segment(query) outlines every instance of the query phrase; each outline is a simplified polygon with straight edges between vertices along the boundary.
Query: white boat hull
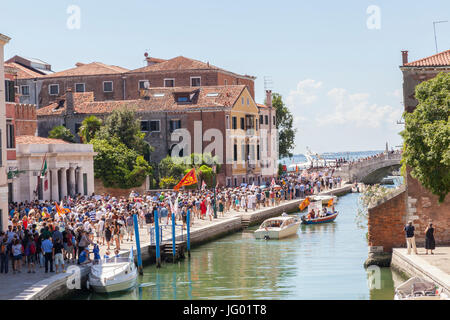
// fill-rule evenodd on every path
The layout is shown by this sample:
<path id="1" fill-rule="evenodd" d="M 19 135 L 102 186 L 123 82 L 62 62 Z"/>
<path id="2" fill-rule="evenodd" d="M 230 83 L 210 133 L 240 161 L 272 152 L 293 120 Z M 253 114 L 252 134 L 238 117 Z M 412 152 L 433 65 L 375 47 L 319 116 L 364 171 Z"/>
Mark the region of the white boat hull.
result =
<path id="1" fill-rule="evenodd" d="M 89 287 L 96 292 L 103 293 L 109 293 L 127 290 L 133 287 L 137 284 L 137 270 L 133 262 L 127 270 L 126 268 L 126 272 L 124 271 L 114 275 L 114 276 L 107 275 L 98 277 L 93 275 L 92 272 L 89 275 Z"/>
<path id="2" fill-rule="evenodd" d="M 296 234 L 300 225 L 300 221 L 299 223 L 292 224 L 284 228 L 268 228 L 268 230 L 263 229 L 259 229 L 254 232 L 255 238 L 258 239 L 280 239 L 288 237 Z"/>

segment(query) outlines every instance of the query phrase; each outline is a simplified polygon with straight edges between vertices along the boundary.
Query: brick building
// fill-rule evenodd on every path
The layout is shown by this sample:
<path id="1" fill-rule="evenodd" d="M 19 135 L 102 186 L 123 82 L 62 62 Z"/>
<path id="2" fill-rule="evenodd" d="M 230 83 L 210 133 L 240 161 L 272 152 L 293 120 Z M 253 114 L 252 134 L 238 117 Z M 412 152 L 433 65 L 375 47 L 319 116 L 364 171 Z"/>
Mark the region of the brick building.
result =
<path id="1" fill-rule="evenodd" d="M 17 88 L 16 90 L 19 95 L 19 102 L 25 104 L 33 104 L 39 107 L 39 93 L 42 86 L 42 81 L 38 79 L 44 75 L 46 75 L 54 73 L 51 67 L 51 65 L 39 59 L 31 58 L 26 58 L 16 55 L 5 62 L 16 69 L 16 82 Z"/>
<path id="2" fill-rule="evenodd" d="M 382 247 L 383 252 L 391 252 L 393 247 L 405 246 L 403 227 L 408 221 L 412 221 L 416 229 L 416 243 L 420 246 L 424 246 L 425 238 L 425 230 L 429 222 L 433 222 L 436 232 L 436 245 L 450 244 L 450 199 L 448 195 L 443 203 L 439 204 L 438 197 L 432 194 L 410 175 L 411 168 L 407 167 L 405 189 L 394 195 L 391 199 L 387 199 L 384 203 L 369 210 L 369 247 Z M 402 51 L 402 64 L 400 68 L 403 74 L 403 90 L 405 111 L 410 112 L 414 111 L 418 103 L 415 97 L 415 87 L 422 82 L 432 79 L 440 72 L 450 72 L 450 49 L 432 56 L 411 62 L 408 61 L 408 51 Z"/>
<path id="3" fill-rule="evenodd" d="M 75 68 L 48 74 L 34 74 L 27 77 L 19 77 L 18 84 L 21 89 L 27 90 L 28 96 L 23 95 L 24 102 L 28 102 L 34 98 L 34 102 L 39 108 L 59 100 L 69 88 L 76 93 L 86 92 L 93 92 L 95 101 L 122 100 L 131 100 L 140 98 L 140 90 L 155 87 L 182 87 L 187 86 L 191 87 L 229 85 L 246 85 L 254 99 L 254 83 L 255 77 L 247 75 L 240 75 L 203 62 L 181 56 L 167 60 L 151 58 L 146 55 L 147 66 L 133 70 L 128 70 L 124 68 L 96 62 L 85 64 L 77 62 Z M 7 62 L 13 62 L 22 60 L 12 58 Z M 33 90 L 39 93 L 33 97 Z"/>
<path id="4" fill-rule="evenodd" d="M 275 163 L 278 156 L 275 140 L 276 136 L 273 124 L 275 112 L 270 106 L 256 106 L 247 85 L 226 85 L 228 86 L 168 87 L 141 89 L 139 99 L 110 101 L 96 101 L 94 92 L 74 92 L 69 88 L 60 100 L 38 110 L 38 136 L 48 136 L 48 132 L 57 125 L 65 125 L 75 136 L 84 118 L 90 115 L 94 115 L 104 119 L 114 110 L 122 108 L 133 109 L 140 120 L 142 131 L 146 133 L 145 138 L 154 149 L 150 161 L 157 163 L 167 155 L 171 155 L 179 140 L 172 139 L 172 133 L 177 129 L 186 129 L 190 136 L 190 147 L 183 148 L 183 154 L 209 152 L 215 155 L 223 155 L 220 162 L 224 164 L 218 177 L 220 185 L 238 185 L 242 183 L 261 183 L 272 178 L 276 173 Z M 214 139 L 219 146 L 213 150 L 207 149 Z M 263 112 L 264 124 L 259 124 L 260 112 Z M 262 153 L 268 151 L 267 155 Z"/>
<path id="5" fill-rule="evenodd" d="M 8 223 L 8 195 L 7 166 L 6 130 L 6 83 L 4 73 L 4 67 L 3 63 L 0 63 L 0 230 L 4 231 Z M 4 61 L 4 47 L 10 40 L 10 38 L 0 33 L 0 61 Z"/>

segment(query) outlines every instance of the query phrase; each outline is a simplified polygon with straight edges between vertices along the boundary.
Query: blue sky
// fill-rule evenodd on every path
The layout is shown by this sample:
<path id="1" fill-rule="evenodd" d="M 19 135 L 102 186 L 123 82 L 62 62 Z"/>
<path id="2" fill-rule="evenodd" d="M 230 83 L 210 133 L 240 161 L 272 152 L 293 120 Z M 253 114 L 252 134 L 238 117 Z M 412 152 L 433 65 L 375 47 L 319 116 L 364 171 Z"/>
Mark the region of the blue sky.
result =
<path id="1" fill-rule="evenodd" d="M 146 1 L 142 0 L 114 1 L 59 0 L 55 1 L 24 1 L 3 3 L 0 12 L 0 32 L 13 38 L 4 51 L 6 59 L 16 54 L 39 58 L 50 63 L 55 71 L 73 67 L 76 62 L 98 61 L 130 68 L 137 68 L 144 65 L 143 53 L 148 50 L 153 57 L 169 58 L 181 55 L 201 60 L 232 71 L 256 76 L 256 101 L 264 102 L 264 76 L 272 77 L 273 91 L 280 93 L 293 113 L 297 130 L 295 153 L 302 153 L 307 145 L 318 152 L 333 151 L 346 151 L 383 149 L 387 140 L 391 146 L 402 143 L 397 133 L 403 128 L 395 122 L 402 114 L 402 76 L 398 67 L 401 63 L 401 50 L 409 50 L 410 61 L 435 54 L 433 21 L 450 19 L 450 0 L 415 1 L 409 0 L 281 1 Z M 439 52 L 450 48 L 450 22 L 437 25 Z M 80 29 L 69 29 L 67 8 L 72 5 L 80 7 Z M 380 9 L 380 29 L 369 29 L 366 22 L 373 15 L 367 12 L 368 7 L 374 5 Z"/>

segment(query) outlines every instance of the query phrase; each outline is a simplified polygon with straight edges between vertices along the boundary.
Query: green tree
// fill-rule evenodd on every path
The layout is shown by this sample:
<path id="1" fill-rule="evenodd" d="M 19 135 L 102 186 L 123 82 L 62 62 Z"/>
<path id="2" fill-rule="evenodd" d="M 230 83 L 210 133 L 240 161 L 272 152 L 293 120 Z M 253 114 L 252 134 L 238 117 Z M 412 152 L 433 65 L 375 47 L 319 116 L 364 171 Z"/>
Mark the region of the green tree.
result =
<path id="1" fill-rule="evenodd" d="M 443 202 L 450 189 L 450 77 L 450 73 L 440 73 L 439 75 L 428 81 L 421 83 L 416 87 L 415 94 L 418 104 L 414 112 L 410 113 L 404 112 L 405 124 L 405 129 L 401 133 L 404 140 L 404 149 L 402 157 L 402 162 L 411 167 L 411 175 L 415 178 L 426 188 L 439 197 L 439 202 Z"/>
<path id="2" fill-rule="evenodd" d="M 49 133 L 49 138 L 57 139 L 61 139 L 68 142 L 74 143 L 75 141 L 75 137 L 71 132 L 71 131 L 62 125 L 58 125 L 60 126 L 55 126 Z"/>
<path id="3" fill-rule="evenodd" d="M 102 125 L 102 120 L 93 115 L 86 117 L 83 121 L 78 133 L 84 143 L 89 143 L 95 136 L 95 135 L 100 129 Z"/>
<path id="4" fill-rule="evenodd" d="M 94 138 L 89 142 L 93 144 L 94 151 L 98 153 L 97 154 L 94 159 L 94 167 L 95 177 L 101 179 L 105 187 L 122 188 L 131 188 L 140 186 L 144 183 L 146 176 L 152 174 L 152 169 L 151 167 L 138 152 L 129 148 L 116 138 L 111 138 L 110 140 Z"/>
<path id="5" fill-rule="evenodd" d="M 272 93 L 272 105 L 276 112 L 276 127 L 278 131 L 279 149 L 279 158 L 288 157 L 292 157 L 293 155 L 292 151 L 295 145 L 295 137 L 296 129 L 293 128 L 293 116 L 291 112 L 285 105 L 280 94 L 276 93 Z"/>
<path id="6" fill-rule="evenodd" d="M 98 138 L 107 140 L 114 137 L 118 139 L 122 143 L 129 148 L 137 151 L 140 155 L 148 156 L 151 150 L 149 145 L 145 140 L 145 133 L 141 132 L 140 121 L 136 117 L 135 112 L 131 109 L 116 109 L 108 116 L 103 125 L 97 134 Z"/>
<path id="7" fill-rule="evenodd" d="M 180 179 L 183 177 L 186 167 L 183 163 L 179 164 L 177 164 L 173 162 L 171 157 L 168 155 L 163 159 L 161 160 L 159 164 L 158 163 L 159 176 L 163 178 L 166 177 L 172 177 L 176 179 Z"/>

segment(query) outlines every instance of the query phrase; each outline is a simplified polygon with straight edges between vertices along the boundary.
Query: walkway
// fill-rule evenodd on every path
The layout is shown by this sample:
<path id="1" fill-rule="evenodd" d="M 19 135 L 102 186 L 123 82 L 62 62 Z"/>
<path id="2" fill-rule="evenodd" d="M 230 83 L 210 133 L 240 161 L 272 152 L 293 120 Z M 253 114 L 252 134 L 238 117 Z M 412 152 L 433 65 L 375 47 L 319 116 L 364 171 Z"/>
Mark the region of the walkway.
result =
<path id="1" fill-rule="evenodd" d="M 36 274 L 28 274 L 26 268 L 22 268 L 21 274 L 12 274 L 11 267 L 8 275 L 0 274 L 0 300 L 13 299 L 27 300 L 30 299 L 44 299 L 48 296 L 52 297 L 55 293 L 56 287 L 63 288 L 70 274 L 68 273 L 45 273 L 43 268 L 36 267 Z M 282 201 L 279 206 L 273 207 L 263 207 L 258 210 L 249 210 L 246 214 L 244 210 L 236 211 L 232 210 L 223 217 L 219 217 L 211 221 L 207 220 L 194 219 L 191 231 L 191 244 L 195 242 L 199 243 L 206 239 L 215 233 L 219 234 L 221 225 L 230 224 L 238 225 L 241 229 L 241 219 L 243 215 L 251 215 L 253 220 L 266 216 L 269 211 L 280 215 L 287 207 L 292 208 L 299 205 L 302 199 L 293 199 L 295 200 Z M 120 254 L 127 257 L 132 246 L 136 248 L 135 241 L 126 241 L 127 237 L 125 234 L 123 244 L 120 245 Z M 146 227 L 139 230 L 141 246 L 143 252 L 145 247 L 150 245 L 150 238 Z M 351 189 L 351 185 L 344 185 L 340 188 L 336 188 L 331 190 L 325 190 L 320 194 L 338 194 L 347 192 Z M 81 267 L 81 274 L 86 275 L 89 271 L 90 265 Z M 102 257 L 105 254 L 107 246 L 100 245 L 100 251 Z M 177 241 L 181 235 L 181 228 L 176 228 Z M 168 241 L 172 236 L 168 233 L 164 233 L 164 240 Z M 111 245 L 110 252 L 113 256 L 115 246 Z M 176 222 L 181 225 L 181 220 Z M 186 235 L 186 229 L 182 232 Z M 165 224 L 164 218 L 162 223 Z"/>

